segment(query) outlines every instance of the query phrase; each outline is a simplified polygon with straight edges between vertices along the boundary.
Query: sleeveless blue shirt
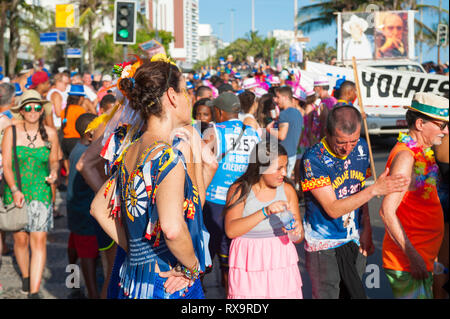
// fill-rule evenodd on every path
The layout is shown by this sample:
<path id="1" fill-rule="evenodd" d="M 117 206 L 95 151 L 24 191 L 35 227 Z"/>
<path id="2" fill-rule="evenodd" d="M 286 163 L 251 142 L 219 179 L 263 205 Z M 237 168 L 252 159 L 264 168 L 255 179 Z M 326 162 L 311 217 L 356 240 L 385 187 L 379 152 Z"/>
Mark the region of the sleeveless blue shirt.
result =
<path id="1" fill-rule="evenodd" d="M 246 126 L 242 137 L 237 143 L 237 140 L 244 126 L 243 122 L 237 119 L 233 119 L 225 122 L 215 124 L 215 133 L 217 145 L 217 153 L 219 158 L 229 150 L 225 157 L 219 161 L 219 166 L 206 192 L 206 200 L 218 204 L 225 205 L 227 193 L 230 186 L 246 171 L 249 161 L 251 152 L 254 147 L 260 140 L 258 133 L 252 127 Z M 236 144 L 234 148 L 232 144 Z"/>

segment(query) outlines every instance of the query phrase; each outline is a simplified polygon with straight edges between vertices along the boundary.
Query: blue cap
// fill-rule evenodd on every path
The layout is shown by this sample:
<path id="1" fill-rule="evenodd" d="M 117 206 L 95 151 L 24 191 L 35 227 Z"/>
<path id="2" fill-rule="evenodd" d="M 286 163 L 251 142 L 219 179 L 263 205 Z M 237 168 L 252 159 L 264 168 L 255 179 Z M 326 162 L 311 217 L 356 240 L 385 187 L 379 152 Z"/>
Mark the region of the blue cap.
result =
<path id="1" fill-rule="evenodd" d="M 186 84 L 187 89 L 194 89 L 194 85 L 189 81 L 187 81 Z"/>
<path id="2" fill-rule="evenodd" d="M 197 73 L 195 73 L 193 77 L 194 77 L 195 80 L 199 80 L 200 79 L 200 75 Z"/>
<path id="3" fill-rule="evenodd" d="M 235 73 L 234 76 L 236 79 L 241 79 L 242 77 L 240 73 L 238 72 L 239 73 Z"/>
<path id="4" fill-rule="evenodd" d="M 15 87 L 15 96 L 20 96 L 24 93 L 23 92 L 19 83 L 14 83 Z"/>
<path id="5" fill-rule="evenodd" d="M 68 95 L 82 96 L 86 96 L 86 95 L 84 91 L 84 86 L 82 85 L 76 84 L 72 84 L 68 93 Z"/>
<path id="6" fill-rule="evenodd" d="M 32 84 L 32 76 L 29 76 L 27 79 L 27 83 L 25 84 L 25 88 L 29 89 L 29 88 Z"/>

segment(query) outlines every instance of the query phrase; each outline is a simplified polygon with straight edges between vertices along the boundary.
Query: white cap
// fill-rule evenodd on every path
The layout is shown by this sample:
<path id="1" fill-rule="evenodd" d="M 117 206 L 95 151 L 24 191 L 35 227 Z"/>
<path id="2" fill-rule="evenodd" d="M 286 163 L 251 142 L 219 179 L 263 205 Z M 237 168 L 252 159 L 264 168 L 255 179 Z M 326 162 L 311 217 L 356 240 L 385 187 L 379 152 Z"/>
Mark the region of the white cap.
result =
<path id="1" fill-rule="evenodd" d="M 243 81 L 243 88 L 246 89 L 254 88 L 259 86 L 255 78 L 248 78 Z"/>
<path id="2" fill-rule="evenodd" d="M 109 81 L 111 82 L 112 80 L 112 76 L 108 74 L 105 74 L 104 76 L 103 74 L 102 81 Z"/>
<path id="3" fill-rule="evenodd" d="M 306 99 L 307 95 L 305 91 L 304 91 L 299 87 L 298 87 L 294 90 L 293 95 L 293 97 L 301 101 L 306 101 Z"/>
<path id="4" fill-rule="evenodd" d="M 318 79 L 314 80 L 314 84 L 312 84 L 316 87 L 317 86 L 329 86 L 329 81 L 327 77 L 325 76 L 320 76 Z"/>

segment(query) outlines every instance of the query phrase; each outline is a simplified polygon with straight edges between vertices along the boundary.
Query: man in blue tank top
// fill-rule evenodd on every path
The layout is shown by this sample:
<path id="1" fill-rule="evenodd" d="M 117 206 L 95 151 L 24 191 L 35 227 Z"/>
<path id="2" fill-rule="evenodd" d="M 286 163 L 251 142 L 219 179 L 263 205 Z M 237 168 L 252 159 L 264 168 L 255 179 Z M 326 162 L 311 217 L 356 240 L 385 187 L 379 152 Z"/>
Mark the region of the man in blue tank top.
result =
<path id="1" fill-rule="evenodd" d="M 219 258 L 222 272 L 222 283 L 228 291 L 228 254 L 231 241 L 225 234 L 224 227 L 223 209 L 225 205 L 227 193 L 229 188 L 246 170 L 249 162 L 250 154 L 253 148 L 260 140 L 258 133 L 249 126 L 244 126 L 243 122 L 238 119 L 238 115 L 241 110 L 239 98 L 231 92 L 224 92 L 211 102 L 215 114 L 216 124 L 205 131 L 203 137 L 204 141 L 212 148 L 219 162 L 219 166 L 206 191 L 206 201 L 204 207 L 204 217 L 205 225 L 211 236 L 209 246 L 212 260 L 217 253 Z"/>

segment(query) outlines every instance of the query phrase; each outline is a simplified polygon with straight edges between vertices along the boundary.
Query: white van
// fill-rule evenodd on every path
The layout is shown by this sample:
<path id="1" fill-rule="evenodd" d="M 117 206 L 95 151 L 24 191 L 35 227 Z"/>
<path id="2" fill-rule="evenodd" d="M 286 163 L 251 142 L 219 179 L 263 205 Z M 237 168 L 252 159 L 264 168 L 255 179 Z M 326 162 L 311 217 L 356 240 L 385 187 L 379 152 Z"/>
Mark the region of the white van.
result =
<path id="1" fill-rule="evenodd" d="M 405 118 L 406 109 L 401 106 L 395 107 L 382 106 L 379 105 L 375 106 L 365 106 L 365 111 L 367 118 L 367 124 L 370 135 L 398 135 L 399 131 L 406 132 L 407 130 L 407 126 Z M 358 61 L 358 65 L 389 70 L 403 71 L 423 73 L 427 73 L 426 72 L 422 65 L 414 61 L 404 59 L 406 60 L 380 60 Z M 344 66 L 352 68 L 352 64 Z"/>

